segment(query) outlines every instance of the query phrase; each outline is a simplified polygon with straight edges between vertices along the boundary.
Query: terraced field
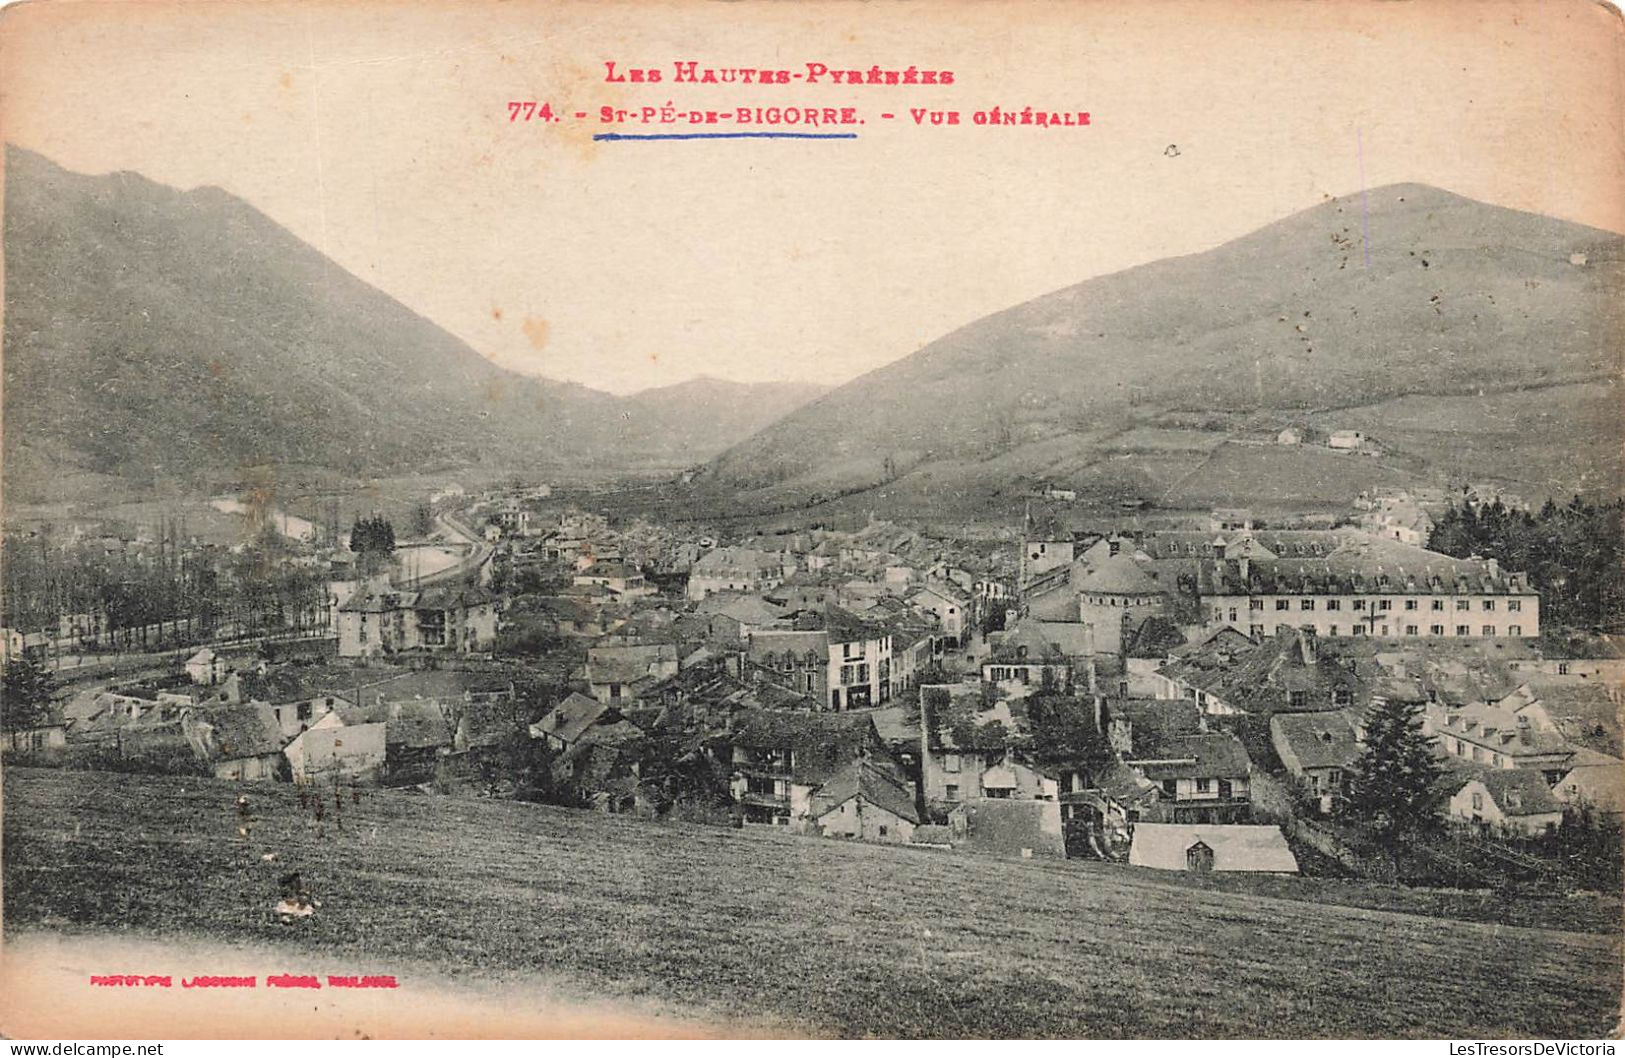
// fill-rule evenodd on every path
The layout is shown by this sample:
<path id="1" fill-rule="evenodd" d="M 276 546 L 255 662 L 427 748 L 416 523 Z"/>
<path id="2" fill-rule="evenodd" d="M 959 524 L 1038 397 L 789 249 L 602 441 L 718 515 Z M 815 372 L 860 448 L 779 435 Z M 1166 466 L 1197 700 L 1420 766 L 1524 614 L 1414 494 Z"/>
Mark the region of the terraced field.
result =
<path id="1" fill-rule="evenodd" d="M 498 987 L 522 1005 L 527 980 L 563 981 L 600 1001 L 658 1006 L 698 1022 L 772 1024 L 781 1032 L 850 1036 L 1233 1037 L 1596 1037 L 1616 1024 L 1620 957 L 1618 932 L 1561 932 L 1308 902 L 1325 888 L 1276 881 L 1266 891 L 1191 885 L 1121 868 L 984 859 L 934 851 L 863 846 L 761 832 L 646 822 L 538 806 L 375 792 L 324 803 L 322 818 L 289 787 L 7 768 L 4 784 L 4 910 L 10 935 L 81 934 L 256 945 L 299 959 L 348 958 L 372 968 L 424 966 L 461 983 Z M 311 918 L 286 926 L 273 914 L 280 874 L 296 869 L 321 905 Z M 246 823 L 233 802 L 246 789 L 251 801 Z M 395 999 L 412 1002 L 409 973 Z"/>

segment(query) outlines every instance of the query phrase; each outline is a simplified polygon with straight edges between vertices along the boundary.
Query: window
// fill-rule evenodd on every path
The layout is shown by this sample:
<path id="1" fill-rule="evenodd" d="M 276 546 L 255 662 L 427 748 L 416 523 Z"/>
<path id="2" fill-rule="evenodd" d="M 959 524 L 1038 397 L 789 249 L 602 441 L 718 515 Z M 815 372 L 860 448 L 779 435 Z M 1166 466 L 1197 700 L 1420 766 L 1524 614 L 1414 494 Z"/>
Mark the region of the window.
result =
<path id="1" fill-rule="evenodd" d="M 1441 636 L 1445 634 L 1445 626 L 1436 624 L 1430 626 L 1430 635 L 1437 636 Z"/>
<path id="2" fill-rule="evenodd" d="M 884 825 L 880 825 L 878 829 L 878 835 L 885 838 L 888 834 L 888 827 Z"/>
<path id="3" fill-rule="evenodd" d="M 1483 798 L 1480 792 L 1475 791 L 1472 795 L 1471 800 L 1473 811 L 1481 811 L 1483 808 Z"/>
<path id="4" fill-rule="evenodd" d="M 1406 599 L 1404 602 L 1404 608 L 1408 611 L 1415 611 L 1418 607 L 1418 600 L 1414 599 Z"/>
<path id="5" fill-rule="evenodd" d="M 1513 599 L 1507 600 L 1507 610 L 1511 612 L 1521 612 L 1521 600 Z"/>
<path id="6" fill-rule="evenodd" d="M 1315 608 L 1315 600 L 1310 598 L 1305 598 L 1300 600 L 1300 611 L 1313 611 Z"/>
<path id="7" fill-rule="evenodd" d="M 1482 625 L 1482 636 L 1495 636 L 1495 631 L 1494 626 L 1490 625 Z"/>
<path id="8" fill-rule="evenodd" d="M 1307 703 L 1307 696 L 1305 691 L 1301 690 L 1293 690 L 1289 692 L 1289 703 L 1291 708 L 1295 710 L 1301 710 L 1305 708 Z"/>
<path id="9" fill-rule="evenodd" d="M 1363 635 L 1365 631 L 1363 627 L 1359 625 L 1354 625 L 1352 628 L 1352 634 L 1357 637 Z"/>
<path id="10" fill-rule="evenodd" d="M 957 801 L 960 797 L 960 787 L 955 784 L 947 784 L 945 787 L 945 799 L 951 801 Z"/>
<path id="11" fill-rule="evenodd" d="M 1458 611 L 1466 611 L 1470 609 L 1470 600 L 1464 599 L 1457 599 L 1455 609 Z"/>
<path id="12" fill-rule="evenodd" d="M 956 773 L 961 770 L 961 758 L 959 754 L 948 754 L 944 756 L 943 766 L 944 772 Z"/>
<path id="13" fill-rule="evenodd" d="M 1275 602 L 1275 611 L 1287 611 L 1290 607 L 1290 602 L 1286 599 L 1277 599 Z"/>
<path id="14" fill-rule="evenodd" d="M 1207 793 L 1211 791 L 1211 780 L 1207 778 L 1199 778 L 1195 780 L 1195 788 L 1198 793 Z"/>
<path id="15" fill-rule="evenodd" d="M 1333 624 L 1328 627 L 1328 635 L 1332 637 L 1338 636 L 1339 632 L 1337 625 Z"/>
<path id="16" fill-rule="evenodd" d="M 1366 600 L 1362 599 L 1356 599 L 1352 601 L 1352 609 L 1356 611 L 1364 611 L 1366 608 Z"/>
<path id="17" fill-rule="evenodd" d="M 1557 667 L 1557 675 L 1568 675 L 1570 668 L 1569 664 L 1565 662 L 1560 662 Z"/>
<path id="18" fill-rule="evenodd" d="M 1234 623 L 1238 621 L 1238 613 L 1237 608 L 1231 607 L 1228 612 L 1228 618 L 1229 622 Z"/>
<path id="19" fill-rule="evenodd" d="M 1436 611 L 1444 611 L 1444 600 L 1435 598 L 1431 602 L 1431 610 Z"/>
<path id="20" fill-rule="evenodd" d="M 1494 611 L 1496 608 L 1495 600 L 1491 599 L 1483 599 L 1481 606 L 1482 610 L 1486 612 Z"/>
<path id="21" fill-rule="evenodd" d="M 1264 609 L 1264 601 L 1261 599 L 1249 599 L 1249 611 L 1259 611 Z"/>
<path id="22" fill-rule="evenodd" d="M 1470 628 L 1466 625 L 1458 625 L 1454 627 L 1456 636 L 1466 636 L 1470 635 Z"/>
<path id="23" fill-rule="evenodd" d="M 1522 636 L 1521 625 L 1510 625 L 1508 628 L 1508 634 L 1513 637 L 1518 637 Z"/>
<path id="24" fill-rule="evenodd" d="M 1326 610 L 1331 611 L 1337 611 L 1341 609 L 1341 599 L 1330 599 L 1326 601 Z"/>
<path id="25" fill-rule="evenodd" d="M 1410 636 L 1416 636 L 1418 633 L 1418 626 L 1414 625 L 1405 625 L 1405 635 Z"/>
<path id="26" fill-rule="evenodd" d="M 1392 607 L 1392 600 L 1386 599 L 1380 599 L 1377 604 L 1377 610 L 1385 612 L 1390 611 Z"/>

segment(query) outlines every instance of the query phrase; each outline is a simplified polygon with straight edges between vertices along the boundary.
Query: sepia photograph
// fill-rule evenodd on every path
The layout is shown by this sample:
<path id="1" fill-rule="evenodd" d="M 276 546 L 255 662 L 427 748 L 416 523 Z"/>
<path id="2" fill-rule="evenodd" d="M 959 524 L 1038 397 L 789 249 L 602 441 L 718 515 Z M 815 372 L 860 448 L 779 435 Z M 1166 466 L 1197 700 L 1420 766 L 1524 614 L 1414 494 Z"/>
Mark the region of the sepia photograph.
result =
<path id="1" fill-rule="evenodd" d="M 0 457 L 0 1035 L 10 1040 L 1615 1040 L 1620 1030 L 1625 811 L 1625 16 L 1595 0 L 1000 0 L 217 0 L 24 0 L 0 8 L 4 435 Z"/>

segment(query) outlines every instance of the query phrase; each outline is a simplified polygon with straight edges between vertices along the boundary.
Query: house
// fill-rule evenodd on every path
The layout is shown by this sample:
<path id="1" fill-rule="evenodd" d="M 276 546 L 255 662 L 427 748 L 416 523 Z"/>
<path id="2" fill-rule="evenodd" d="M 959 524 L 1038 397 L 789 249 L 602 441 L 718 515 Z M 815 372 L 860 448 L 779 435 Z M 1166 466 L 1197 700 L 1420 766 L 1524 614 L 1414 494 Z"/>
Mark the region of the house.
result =
<path id="1" fill-rule="evenodd" d="M 1625 814 L 1625 761 L 1580 749 L 1576 754 L 1574 764 L 1553 788 L 1553 794 L 1566 808 L 1583 816 L 1590 815 L 1616 819 Z"/>
<path id="2" fill-rule="evenodd" d="M 191 656 L 184 664 L 184 669 L 192 684 L 210 686 L 220 682 L 226 671 L 224 659 L 211 648 L 204 647 Z"/>
<path id="3" fill-rule="evenodd" d="M 1279 827 L 1259 825 L 1196 825 L 1141 822 L 1135 825 L 1129 860 L 1130 865 L 1157 869 L 1198 873 L 1235 872 L 1297 874 L 1300 868 Z"/>
<path id="4" fill-rule="evenodd" d="M 1523 836 L 1534 836 L 1554 831 L 1563 822 L 1564 808 L 1539 772 L 1525 769 L 1492 768 L 1456 764 L 1447 774 L 1447 802 L 1440 812 L 1447 818 L 1487 833 Z"/>
<path id="5" fill-rule="evenodd" d="M 604 702 L 618 702 L 635 697 L 637 690 L 676 674 L 679 664 L 676 645 L 667 643 L 597 646 L 589 648 L 586 666 L 586 677 L 592 697 Z"/>
<path id="6" fill-rule="evenodd" d="M 340 717 L 348 727 L 381 722 L 386 725 L 385 738 L 386 761 L 385 780 L 389 785 L 408 785 L 426 782 L 432 779 L 438 759 L 452 750 L 454 737 L 444 709 L 436 699 L 424 698 L 385 699 L 380 696 L 368 705 L 356 707 L 342 701 L 339 706 Z"/>
<path id="7" fill-rule="evenodd" d="M 1063 690 L 1071 686 L 1073 673 L 1072 664 L 1044 632 L 1041 622 L 1028 619 L 1018 622 L 1013 629 L 988 635 L 990 652 L 981 665 L 981 678 L 984 683 L 995 686 L 1008 697 L 1019 698 L 1044 689 Z"/>
<path id="8" fill-rule="evenodd" d="M 1341 711 L 1306 713 L 1277 713 L 1269 718 L 1270 742 L 1287 771 L 1302 782 L 1319 801 L 1322 812 L 1330 811 L 1335 798 L 1341 795 L 1350 772 L 1360 756 L 1361 750 L 1354 726 L 1347 714 Z"/>
<path id="9" fill-rule="evenodd" d="M 382 781 L 387 763 L 387 723 L 372 723 L 350 726 L 334 723 L 329 726 L 309 728 L 292 739 L 284 749 L 294 783 L 309 785 L 335 783 L 373 783 Z"/>
<path id="10" fill-rule="evenodd" d="M 1167 739 L 1155 759 L 1138 757 L 1126 762 L 1145 778 L 1161 788 L 1162 799 L 1156 810 L 1164 821 L 1180 823 L 1230 823 L 1250 817 L 1250 783 L 1251 761 L 1243 744 L 1233 735 L 1225 732 L 1178 736 Z"/>
<path id="11" fill-rule="evenodd" d="M 610 724 L 622 719 L 621 712 L 607 701 L 595 699 L 574 691 L 559 703 L 540 720 L 530 725 L 530 737 L 544 739 L 551 748 L 562 750 L 575 743 L 591 728 L 601 723 Z"/>
<path id="12" fill-rule="evenodd" d="M 551 776 L 557 786 L 570 791 L 599 811 L 618 813 L 634 810 L 639 801 L 640 766 L 638 748 L 644 732 L 630 721 L 620 720 L 616 722 L 588 728 L 551 763 Z"/>
<path id="13" fill-rule="evenodd" d="M 1156 672 L 1157 697 L 1190 699 L 1205 716 L 1271 715 L 1277 712 L 1329 711 L 1349 707 L 1363 694 L 1359 675 L 1324 648 L 1313 630 L 1284 627 L 1258 644 L 1227 629 L 1184 651 Z"/>
<path id="14" fill-rule="evenodd" d="M 786 608 L 775 604 L 758 595 L 733 592 L 712 593 L 695 605 L 694 614 L 713 619 L 708 626 L 708 636 L 736 644 L 743 644 L 758 632 L 776 625 L 786 616 Z"/>
<path id="15" fill-rule="evenodd" d="M 44 718 L 46 722 L 17 727 L 6 726 L 0 733 L 0 748 L 8 752 L 29 753 L 65 747 L 67 742 L 67 725 L 60 709 L 52 708 L 50 716 Z"/>
<path id="16" fill-rule="evenodd" d="M 830 655 L 828 635 L 824 630 L 798 630 L 786 628 L 775 628 L 759 631 L 752 635 L 746 649 L 746 657 L 754 673 L 822 703 L 829 701 L 828 684 L 830 669 Z"/>
<path id="17" fill-rule="evenodd" d="M 1515 717 L 1525 720 L 1538 731 L 1559 736 L 1572 746 L 1581 747 L 1616 758 L 1625 755 L 1621 721 L 1622 689 L 1617 681 L 1583 675 L 1534 677 L 1497 703 L 1500 708 L 1510 710 Z"/>
<path id="18" fill-rule="evenodd" d="M 909 595 L 906 600 L 917 608 L 934 616 L 941 634 L 949 638 L 953 647 L 962 646 L 969 624 L 969 602 L 957 590 L 938 584 L 928 584 Z"/>
<path id="19" fill-rule="evenodd" d="M 1295 427 L 1285 427 L 1276 436 L 1276 443 L 1280 445 L 1297 445 L 1301 443 L 1303 439 L 1303 435 L 1301 430 Z"/>
<path id="20" fill-rule="evenodd" d="M 720 592 L 758 593 L 780 584 L 794 568 L 792 559 L 783 554 L 738 547 L 725 547 L 706 552 L 690 568 L 687 589 L 687 597 L 698 600 Z"/>
<path id="21" fill-rule="evenodd" d="M 1151 757 L 1160 755 L 1167 740 L 1179 736 L 1204 733 L 1207 729 L 1206 720 L 1196 702 L 1188 698 L 1110 698 L 1103 701 L 1108 740 L 1114 751 L 1129 757 L 1137 755 Z"/>
<path id="22" fill-rule="evenodd" d="M 1232 532 L 1251 531 L 1254 527 L 1254 513 L 1248 509 L 1216 508 L 1211 511 L 1209 519 L 1209 528 L 1216 532 Z"/>
<path id="23" fill-rule="evenodd" d="M 642 598 L 658 594 L 658 590 L 646 580 L 641 570 L 624 562 L 598 561 L 573 575 L 573 584 L 580 586 L 596 585 L 606 587 L 617 596 L 627 599 Z"/>
<path id="24" fill-rule="evenodd" d="M 1477 705 L 1459 708 L 1429 705 L 1427 726 L 1443 752 L 1458 760 L 1487 766 L 1493 769 L 1529 770 L 1542 775 L 1548 785 L 1557 782 L 1568 769 L 1574 750 L 1558 733 L 1539 729 L 1527 715 L 1521 717 L 1498 705 Z"/>
<path id="25" fill-rule="evenodd" d="M 893 689 L 892 672 L 893 638 L 886 628 L 841 607 L 831 606 L 825 609 L 821 621 L 828 638 L 829 663 L 826 679 L 829 707 L 836 710 L 862 709 L 885 704 L 891 699 Z"/>
<path id="26" fill-rule="evenodd" d="M 495 596 L 481 586 L 447 584 L 431 586 L 420 591 L 398 590 L 360 590 L 338 609 L 338 650 L 340 657 L 368 657 L 410 651 L 470 653 L 489 650 L 496 637 L 497 606 Z"/>
<path id="27" fill-rule="evenodd" d="M 893 768 L 882 767 L 864 757 L 845 765 L 818 787 L 809 800 L 811 829 L 827 837 L 839 837 L 876 842 L 905 844 L 910 842 L 920 821 L 912 786 Z"/>
<path id="28" fill-rule="evenodd" d="M 1066 848 L 1059 802 L 1052 800 L 976 799 L 960 803 L 950 812 L 948 825 L 954 846 L 987 854 L 1028 858 L 1066 858 Z"/>
<path id="29" fill-rule="evenodd" d="M 870 716 L 863 713 L 829 713 L 763 709 L 748 713 L 732 742 L 733 793 L 744 822 L 785 826 L 800 833 L 816 826 L 815 809 L 832 807 L 829 799 L 845 787 L 833 787 L 828 797 L 814 805 L 814 794 L 856 762 L 866 761 L 903 781 L 901 773 L 887 751 Z"/>
<path id="30" fill-rule="evenodd" d="M 1355 430 L 1337 430 L 1330 433 L 1327 443 L 1329 448 L 1344 450 L 1355 450 L 1360 448 L 1366 443 L 1366 438 L 1362 431 Z"/>
<path id="31" fill-rule="evenodd" d="M 249 781 L 273 781 L 281 778 L 286 763 L 282 753 L 286 740 L 271 708 L 260 704 L 240 704 L 183 711 L 180 718 L 182 731 L 197 758 L 211 768 L 216 778 Z"/>

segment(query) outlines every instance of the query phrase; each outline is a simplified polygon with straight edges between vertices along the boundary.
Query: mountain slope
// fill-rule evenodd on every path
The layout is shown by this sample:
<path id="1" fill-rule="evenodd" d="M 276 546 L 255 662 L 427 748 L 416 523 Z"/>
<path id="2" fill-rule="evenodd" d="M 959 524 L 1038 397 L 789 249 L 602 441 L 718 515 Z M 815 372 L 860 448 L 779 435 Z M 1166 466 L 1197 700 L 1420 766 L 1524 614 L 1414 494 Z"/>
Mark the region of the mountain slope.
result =
<path id="1" fill-rule="evenodd" d="M 637 403 L 579 386 L 506 372 L 447 332 L 349 273 L 244 202 L 214 187 L 181 192 L 128 172 L 92 177 L 70 172 L 27 150 L 6 148 L 5 457 L 9 485 L 20 473 L 38 480 L 76 469 L 130 479 L 203 478 L 261 464 L 305 464 L 357 475 L 478 461 L 678 465 L 704 459 L 769 422 L 753 397 L 730 409 L 672 394 L 653 418 Z M 776 391 L 766 396 L 781 411 L 790 406 Z M 681 427 L 679 452 L 665 435 Z"/>
<path id="2" fill-rule="evenodd" d="M 700 463 L 716 454 L 724 445 L 715 444 L 719 426 L 729 435 L 728 443 L 744 440 L 827 391 L 827 387 L 809 383 L 783 382 L 747 384 L 700 376 L 683 383 L 641 391 L 627 399 L 636 408 L 645 430 L 663 439 L 666 451 L 674 458 Z"/>
<path id="3" fill-rule="evenodd" d="M 1212 250 L 1098 277 L 973 322 L 905 358 L 833 391 L 718 458 L 702 483 L 748 489 L 781 504 L 875 487 L 985 493 L 992 478 L 1099 475 L 1103 492 L 1153 499 L 1166 480 L 1156 465 L 1169 449 L 1202 445 L 1153 438 L 1150 462 L 1103 466 L 1102 455 L 1134 455 L 1140 446 L 1120 443 L 1125 434 L 1166 429 L 1188 438 L 1206 431 L 1214 442 L 1238 427 L 1284 421 L 1318 409 L 1358 407 L 1418 393 L 1467 395 L 1617 376 L 1625 317 L 1625 237 L 1474 201 L 1426 186 L 1398 185 L 1370 191 L 1368 218 L 1359 199 L 1331 200 Z M 1618 417 L 1589 408 L 1574 440 L 1617 450 Z M 1174 478 L 1201 463 L 1187 452 L 1172 459 Z"/>

